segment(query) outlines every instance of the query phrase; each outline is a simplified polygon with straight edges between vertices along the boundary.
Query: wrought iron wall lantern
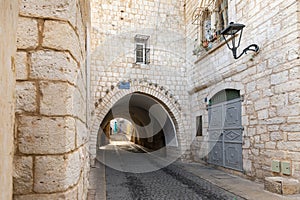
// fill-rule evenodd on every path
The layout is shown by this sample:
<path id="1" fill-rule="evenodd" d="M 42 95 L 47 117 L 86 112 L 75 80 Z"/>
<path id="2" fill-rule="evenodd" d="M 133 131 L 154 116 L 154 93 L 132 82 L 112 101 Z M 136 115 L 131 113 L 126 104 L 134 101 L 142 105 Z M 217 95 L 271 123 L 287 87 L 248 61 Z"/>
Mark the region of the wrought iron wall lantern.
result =
<path id="1" fill-rule="evenodd" d="M 258 52 L 259 48 L 259 46 L 255 44 L 252 44 L 245 48 L 242 53 L 238 56 L 237 55 L 237 49 L 240 45 L 243 29 L 245 26 L 246 25 L 230 22 L 229 26 L 222 31 L 221 33 L 228 47 L 233 53 L 233 57 L 236 59 L 240 58 L 244 53 L 247 54 L 247 51 L 251 51 Z M 232 41 L 232 47 L 230 47 L 229 42 L 226 38 L 226 36 L 230 36 Z M 235 35 L 238 34 L 239 32 L 239 38 L 237 44 L 236 43 L 235 39 Z"/>

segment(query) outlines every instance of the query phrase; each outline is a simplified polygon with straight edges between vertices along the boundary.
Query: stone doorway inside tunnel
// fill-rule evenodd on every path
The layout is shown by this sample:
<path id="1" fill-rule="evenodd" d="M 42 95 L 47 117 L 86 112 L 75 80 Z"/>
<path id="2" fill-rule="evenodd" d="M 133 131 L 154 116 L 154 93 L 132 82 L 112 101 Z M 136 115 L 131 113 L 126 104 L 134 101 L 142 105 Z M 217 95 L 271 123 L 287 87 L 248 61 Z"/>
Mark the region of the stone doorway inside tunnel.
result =
<path id="1" fill-rule="evenodd" d="M 155 97 L 139 92 L 135 92 L 126 95 L 114 103 L 101 122 L 97 139 L 97 153 L 96 160 L 112 168 L 123 171 L 136 172 L 148 172 L 161 168 L 161 165 L 165 166 L 177 159 L 177 153 L 178 143 L 176 133 L 177 131 L 173 119 L 163 103 L 159 102 Z M 153 158 L 155 161 L 160 163 L 153 164 Z M 174 150 L 172 154 L 170 148 Z"/>

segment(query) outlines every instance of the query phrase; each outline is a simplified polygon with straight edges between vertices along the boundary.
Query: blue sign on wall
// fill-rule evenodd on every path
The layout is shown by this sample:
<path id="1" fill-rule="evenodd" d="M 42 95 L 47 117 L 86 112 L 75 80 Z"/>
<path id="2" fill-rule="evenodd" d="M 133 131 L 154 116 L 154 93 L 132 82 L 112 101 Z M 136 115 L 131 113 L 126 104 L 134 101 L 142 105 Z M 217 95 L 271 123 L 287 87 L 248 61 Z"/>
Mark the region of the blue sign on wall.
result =
<path id="1" fill-rule="evenodd" d="M 119 82 L 119 84 L 118 88 L 121 89 L 130 89 L 130 82 Z"/>

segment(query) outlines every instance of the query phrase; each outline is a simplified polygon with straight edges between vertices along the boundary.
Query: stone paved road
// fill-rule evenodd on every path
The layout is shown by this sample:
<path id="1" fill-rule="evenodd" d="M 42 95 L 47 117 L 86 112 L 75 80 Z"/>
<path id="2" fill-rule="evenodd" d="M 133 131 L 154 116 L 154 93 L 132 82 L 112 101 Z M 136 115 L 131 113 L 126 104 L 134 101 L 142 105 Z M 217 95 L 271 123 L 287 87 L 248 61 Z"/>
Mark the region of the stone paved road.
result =
<path id="1" fill-rule="evenodd" d="M 180 199 L 185 200 L 190 200 L 194 199 L 197 200 L 218 199 L 216 198 L 209 198 L 205 192 L 195 187 L 194 183 L 186 179 L 181 177 L 180 174 L 175 175 L 168 167 L 157 171 L 145 173 L 140 173 L 136 174 L 132 173 L 125 173 L 106 167 L 106 195 L 108 200 L 117 200 L 121 199 L 132 200 L 132 199 L 137 200 L 141 199 L 146 200 L 159 200 L 161 199 L 176 200 Z"/>
<path id="2" fill-rule="evenodd" d="M 179 164 L 174 163 L 168 166 L 152 172 L 142 173 L 137 173 L 123 172 L 106 166 L 106 196 L 107 200 L 223 200 L 236 200 L 240 198 L 234 196 L 234 195 L 212 185 L 184 170 Z M 142 150 L 134 149 L 133 150 L 132 145 L 127 147 L 129 152 L 134 152 L 140 155 Z M 147 157 L 148 164 L 159 165 L 153 158 L 151 161 L 150 157 Z M 123 145 L 121 149 L 125 150 L 127 145 Z M 124 160 L 125 153 L 123 153 L 122 159 Z"/>

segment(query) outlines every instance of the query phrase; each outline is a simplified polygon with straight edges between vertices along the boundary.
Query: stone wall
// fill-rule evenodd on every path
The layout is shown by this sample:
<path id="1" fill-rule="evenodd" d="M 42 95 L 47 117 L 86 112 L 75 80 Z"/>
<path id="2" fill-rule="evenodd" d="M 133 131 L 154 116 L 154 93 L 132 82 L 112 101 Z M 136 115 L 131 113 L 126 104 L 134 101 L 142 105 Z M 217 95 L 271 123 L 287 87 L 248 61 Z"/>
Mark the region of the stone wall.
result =
<path id="1" fill-rule="evenodd" d="M 167 0 L 155 1 L 151 0 L 139 1 L 114 1 L 92 0 L 92 31 L 91 40 L 92 44 L 91 61 L 91 98 L 94 109 L 92 110 L 94 127 L 91 134 L 90 144 L 91 151 L 95 152 L 98 130 L 102 120 L 106 113 L 100 113 L 104 110 L 119 98 L 118 91 L 118 84 L 122 81 L 126 81 L 147 87 L 151 90 L 156 85 L 157 90 L 165 94 L 164 96 L 173 103 L 176 102 L 181 109 L 180 114 L 180 121 L 174 123 L 180 123 L 181 127 L 184 131 L 176 133 L 181 146 L 189 146 L 190 136 L 188 119 L 189 113 L 189 101 L 186 87 L 187 83 L 187 66 L 191 64 L 185 57 L 185 4 L 183 0 Z M 150 36 L 148 41 L 150 50 L 150 64 L 135 64 L 135 42 L 134 37 L 138 34 Z M 171 105 L 165 105 L 169 108 L 170 112 L 177 112 L 176 109 L 172 110 Z M 160 93 L 154 93 L 154 97 L 159 98 Z M 135 93 L 143 89 L 138 87 Z M 115 94 L 118 96 L 111 96 Z"/>
<path id="2" fill-rule="evenodd" d="M 291 176 L 299 179 L 300 161 L 299 143 L 300 101 L 299 95 L 300 89 L 299 57 L 300 47 L 299 31 L 300 25 L 299 6 L 300 2 L 296 0 L 278 1 L 252 0 L 246 1 L 234 0 L 229 2 L 229 21 L 245 24 L 241 46 L 238 50 L 240 52 L 248 45 L 255 43 L 261 47 L 258 54 L 251 53 L 244 55 L 239 60 L 234 60 L 232 54 L 225 45 L 220 45 L 203 56 L 198 57 L 194 67 L 190 69 L 192 84 L 189 90 L 192 101 L 192 109 L 196 112 L 192 113 L 193 132 L 196 132 L 195 121 L 196 115 L 204 115 L 204 137 L 196 137 L 191 147 L 194 159 L 198 160 L 202 158 L 205 148 L 201 141 L 207 134 L 208 123 L 205 98 L 209 99 L 222 89 L 230 88 L 239 90 L 244 99 L 242 106 L 242 124 L 244 128 L 243 137 L 243 170 L 248 177 L 262 179 L 267 176 L 283 175 L 271 172 L 271 160 L 289 161 L 291 165 Z M 193 7 L 191 0 L 187 6 Z M 187 21 L 191 21 L 191 17 L 187 17 Z M 192 31 L 186 34 L 194 35 Z"/>
<path id="3" fill-rule="evenodd" d="M 0 109 L 1 113 L 0 120 L 0 181 L 1 184 L 0 189 L 0 199 L 6 199 L 8 200 L 12 198 L 12 191 L 13 183 L 12 185 L 13 163 L 13 137 L 15 98 L 14 92 L 15 84 L 15 65 L 16 43 L 17 14 L 18 6 L 18 2 L 15 0 L 8 1 L 6 0 L 0 0 L 0 47 L 0 94 Z"/>
<path id="4" fill-rule="evenodd" d="M 87 145 L 88 132 L 87 121 L 88 116 L 87 111 L 87 63 L 86 58 L 87 51 L 86 46 L 87 30 L 89 19 L 89 2 L 84 0 L 39 0 L 20 0 L 19 5 L 19 15 L 17 33 L 16 78 L 16 114 L 14 172 L 14 199 L 86 199 L 88 181 L 87 180 L 89 167 Z"/>

